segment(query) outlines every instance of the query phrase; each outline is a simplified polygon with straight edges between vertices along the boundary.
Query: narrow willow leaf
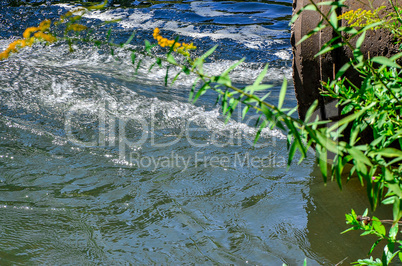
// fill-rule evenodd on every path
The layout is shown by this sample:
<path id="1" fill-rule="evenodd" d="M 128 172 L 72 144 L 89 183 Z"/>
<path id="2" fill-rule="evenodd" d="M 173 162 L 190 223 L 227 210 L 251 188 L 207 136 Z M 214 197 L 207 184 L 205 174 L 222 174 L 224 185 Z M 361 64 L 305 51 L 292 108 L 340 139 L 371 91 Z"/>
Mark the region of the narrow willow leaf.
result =
<path id="1" fill-rule="evenodd" d="M 162 61 L 159 57 L 158 59 L 157 57 L 156 62 L 161 69 L 162 67 Z"/>
<path id="2" fill-rule="evenodd" d="M 338 18 L 336 11 L 336 7 L 334 8 L 333 6 L 332 11 L 330 15 L 329 20 L 329 21 L 332 27 L 332 28 L 336 30 L 338 27 L 338 20 L 337 16 Z"/>
<path id="3" fill-rule="evenodd" d="M 322 49 L 313 57 L 317 57 L 321 55 L 329 52 L 333 50 L 341 47 L 345 45 L 345 43 L 341 42 L 339 43 L 337 43 L 333 45 L 323 48 L 325 47 L 320 48 Z"/>
<path id="4" fill-rule="evenodd" d="M 369 255 L 373 252 L 374 248 L 382 241 L 382 239 L 378 239 L 372 246 L 368 254 Z"/>
<path id="5" fill-rule="evenodd" d="M 195 103 L 201 95 L 205 94 L 206 91 L 211 88 L 209 84 L 207 83 L 205 83 L 198 91 L 194 98 L 193 103 Z"/>
<path id="6" fill-rule="evenodd" d="M 175 82 L 178 78 L 182 72 L 183 71 L 179 71 L 176 75 L 172 81 L 170 86 L 174 85 Z"/>
<path id="7" fill-rule="evenodd" d="M 152 47 L 151 43 L 147 40 L 145 40 L 145 49 L 147 53 L 151 53 L 150 52 L 152 48 Z"/>
<path id="8" fill-rule="evenodd" d="M 358 39 L 356 43 L 356 48 L 360 49 L 360 48 L 363 43 L 365 39 L 366 33 L 366 31 L 364 31 Z"/>
<path id="9" fill-rule="evenodd" d="M 148 72 L 152 72 L 151 71 L 156 64 L 156 62 L 154 63 L 149 67 Z"/>
<path id="10" fill-rule="evenodd" d="M 195 92 L 195 89 L 199 80 L 200 80 L 199 76 L 193 83 L 192 87 L 189 94 L 189 100 L 190 102 L 193 101 L 193 97 Z"/>
<path id="11" fill-rule="evenodd" d="M 134 37 L 135 37 L 136 33 L 136 31 L 133 31 L 133 32 L 129 38 L 125 43 L 124 45 L 126 45 L 130 44 Z"/>
<path id="12" fill-rule="evenodd" d="M 227 75 L 229 74 L 222 74 L 219 76 L 215 76 L 211 77 L 211 81 L 214 82 L 218 83 L 225 86 L 231 86 L 231 81 L 229 76 Z"/>
<path id="13" fill-rule="evenodd" d="M 261 72 L 257 78 L 254 82 L 253 85 L 256 86 L 260 84 L 263 80 L 267 73 L 268 67 L 270 65 L 266 64 L 264 68 Z"/>
<path id="14" fill-rule="evenodd" d="M 296 128 L 292 121 L 285 119 L 284 121 L 291 132 L 295 139 L 294 141 L 296 144 L 301 153 L 303 159 L 304 158 L 306 157 L 306 151 L 300 136 L 299 132 Z"/>
<path id="15" fill-rule="evenodd" d="M 279 97 L 278 106 L 279 111 L 282 107 L 285 99 L 287 88 L 287 81 L 286 77 L 284 77 L 280 93 Z"/>
<path id="16" fill-rule="evenodd" d="M 399 185 L 399 182 L 395 182 L 395 179 L 392 173 L 391 173 L 386 167 L 384 171 L 385 171 L 384 176 L 389 189 L 396 194 L 399 198 L 394 198 L 394 205 L 397 204 L 399 205 L 400 198 L 402 198 L 402 191 Z M 395 215 L 394 218 L 395 220 Z"/>
<path id="17" fill-rule="evenodd" d="M 135 64 L 136 56 L 135 52 L 132 52 L 131 55 L 131 59 L 133 66 Z"/>
<path id="18" fill-rule="evenodd" d="M 327 150 L 324 148 L 322 148 L 318 145 L 317 144 L 316 150 L 318 154 L 318 157 L 320 169 L 323 176 L 324 181 L 326 184 L 327 180 L 327 175 L 328 171 L 327 166 Z"/>
<path id="19" fill-rule="evenodd" d="M 292 18 L 289 24 L 290 25 L 294 23 L 298 18 L 303 11 L 308 10 L 316 11 L 317 10 L 315 6 L 311 4 L 309 4 L 305 6 L 298 11 Z"/>
<path id="20" fill-rule="evenodd" d="M 316 28 L 315 28 L 311 31 L 302 37 L 301 40 L 295 45 L 299 45 L 300 44 L 312 36 L 321 31 L 327 27 L 327 25 L 323 24 L 322 21 L 320 21 Z"/>
<path id="21" fill-rule="evenodd" d="M 263 101 L 270 96 L 271 92 L 270 91 L 266 93 L 261 99 L 261 101 Z"/>
<path id="22" fill-rule="evenodd" d="M 367 109 L 371 107 L 372 105 L 367 106 L 369 107 L 364 108 L 361 110 L 342 119 L 340 121 L 336 123 L 327 130 L 329 132 L 333 131 L 334 130 L 344 124 L 346 124 L 352 121 L 353 121 L 365 113 Z"/>
<path id="23" fill-rule="evenodd" d="M 398 233 L 398 229 L 399 229 L 398 223 L 396 223 L 390 228 L 389 232 L 389 236 L 393 239 L 395 240 Z"/>
<path id="24" fill-rule="evenodd" d="M 374 218 L 372 222 L 373 228 L 374 230 L 381 235 L 384 236 L 386 235 L 386 230 L 385 228 L 379 220 L 374 220 Z"/>
<path id="25" fill-rule="evenodd" d="M 219 45 L 216 45 L 210 49 L 205 53 L 203 55 L 196 59 L 193 65 L 193 69 L 202 65 L 204 60 L 215 51 L 218 46 Z"/>
<path id="26" fill-rule="evenodd" d="M 246 92 L 250 94 L 254 94 L 254 92 L 259 91 L 265 90 L 273 87 L 273 85 L 267 85 L 263 84 L 265 85 L 250 85 L 245 87 L 244 90 Z M 264 100 L 262 99 L 261 99 L 262 101 Z"/>
<path id="27" fill-rule="evenodd" d="M 310 119 L 312 115 L 316 109 L 318 105 L 318 100 L 315 100 L 312 105 L 311 105 L 306 113 L 304 122 L 307 123 Z"/>
<path id="28" fill-rule="evenodd" d="M 177 63 L 173 56 L 170 54 L 168 54 L 167 57 L 167 61 L 172 64 L 175 65 L 177 65 Z"/>
<path id="29" fill-rule="evenodd" d="M 352 156 L 354 160 L 359 161 L 365 164 L 365 165 L 372 166 L 372 164 L 370 160 L 365 156 L 363 152 L 354 147 L 350 147 L 352 148 L 347 149 L 348 153 Z"/>
<path id="30" fill-rule="evenodd" d="M 167 88 L 169 73 L 169 66 L 166 67 L 166 72 L 164 80 L 165 81 L 165 85 Z"/>
<path id="31" fill-rule="evenodd" d="M 232 65 L 220 75 L 225 76 L 226 76 L 239 65 L 243 62 L 244 62 L 245 58 L 242 58 L 242 59 L 238 61 Z"/>
<path id="32" fill-rule="evenodd" d="M 261 133 L 263 129 L 267 126 L 268 122 L 267 120 L 263 120 L 263 121 L 260 126 L 256 134 L 254 141 L 254 145 L 256 144 L 259 139 Z M 261 117 L 260 115 L 259 120 Z"/>
<path id="33" fill-rule="evenodd" d="M 142 61 L 142 59 L 140 59 L 137 64 L 136 71 L 135 69 L 135 74 L 138 74 L 138 70 L 140 69 Z"/>
<path id="34" fill-rule="evenodd" d="M 242 115 L 242 120 L 244 120 L 244 119 L 250 108 L 251 107 L 247 106 L 243 108 Z"/>
<path id="35" fill-rule="evenodd" d="M 296 141 L 293 141 L 293 142 L 290 147 L 288 157 L 287 168 L 289 169 L 290 166 L 293 160 L 293 158 L 297 149 L 296 144 L 297 146 Z"/>
<path id="36" fill-rule="evenodd" d="M 394 148 L 385 148 L 377 152 L 374 152 L 374 154 L 375 154 L 390 158 L 395 157 L 402 157 L 402 151 Z"/>
<path id="37" fill-rule="evenodd" d="M 106 35 L 106 39 L 107 39 L 109 43 L 110 41 L 112 29 L 110 28 L 107 33 Z"/>
<path id="38" fill-rule="evenodd" d="M 335 77 L 335 80 L 338 80 L 338 78 L 342 77 L 345 73 L 351 66 L 352 65 L 351 62 L 349 62 L 345 64 L 340 68 Z"/>
<path id="39" fill-rule="evenodd" d="M 190 73 L 191 73 L 189 68 L 187 66 L 183 66 L 182 71 L 183 69 L 183 71 L 186 75 L 190 75 Z"/>
<path id="40" fill-rule="evenodd" d="M 392 61 L 388 58 L 383 56 L 376 56 L 378 57 L 374 57 L 370 60 L 373 62 L 387 66 L 391 67 L 400 68 L 402 67 L 396 63 Z"/>
<path id="41" fill-rule="evenodd" d="M 325 6 L 342 7 L 347 7 L 343 4 L 345 1 L 346 0 L 341 0 L 339 1 L 329 1 L 321 2 L 317 3 L 317 6 Z"/>

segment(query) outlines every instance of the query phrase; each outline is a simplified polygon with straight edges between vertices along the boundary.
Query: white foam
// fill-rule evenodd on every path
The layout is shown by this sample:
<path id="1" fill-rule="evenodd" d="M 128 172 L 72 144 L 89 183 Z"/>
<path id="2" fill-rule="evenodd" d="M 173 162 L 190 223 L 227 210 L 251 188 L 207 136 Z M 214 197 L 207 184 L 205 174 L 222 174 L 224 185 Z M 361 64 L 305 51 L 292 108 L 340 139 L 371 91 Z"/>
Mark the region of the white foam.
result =
<path id="1" fill-rule="evenodd" d="M 229 16 L 231 15 L 223 12 L 213 10 L 209 5 L 201 2 L 195 1 L 190 4 L 190 5 L 193 11 L 198 15 L 204 17 L 216 17 Z"/>
<path id="2" fill-rule="evenodd" d="M 282 50 L 275 52 L 274 55 L 283 60 L 290 60 L 292 56 L 291 51 L 287 50 Z"/>
<path id="3" fill-rule="evenodd" d="M 103 21 L 108 21 L 117 20 L 129 17 L 128 11 L 120 8 L 112 10 L 104 11 L 97 10 L 86 14 L 82 17 L 94 19 L 99 19 Z"/>

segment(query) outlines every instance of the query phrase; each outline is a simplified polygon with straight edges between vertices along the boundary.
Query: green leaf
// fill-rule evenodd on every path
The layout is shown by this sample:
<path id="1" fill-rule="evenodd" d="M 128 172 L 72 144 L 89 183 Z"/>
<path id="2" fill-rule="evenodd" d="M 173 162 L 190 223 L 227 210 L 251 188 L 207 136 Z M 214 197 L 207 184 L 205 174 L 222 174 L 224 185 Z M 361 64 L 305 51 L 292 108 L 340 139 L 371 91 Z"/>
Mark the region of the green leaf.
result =
<path id="1" fill-rule="evenodd" d="M 391 237 L 394 241 L 395 240 L 399 230 L 398 230 L 399 228 L 398 223 L 395 223 L 390 229 L 389 233 L 390 239 Z"/>
<path id="2" fill-rule="evenodd" d="M 205 94 L 206 91 L 211 88 L 209 84 L 207 83 L 205 83 L 198 91 L 194 98 L 193 102 L 194 104 L 201 95 Z"/>
<path id="3" fill-rule="evenodd" d="M 329 132 L 333 131 L 334 130 L 340 126 L 344 124 L 348 123 L 355 120 L 366 112 L 367 109 L 373 106 L 374 103 L 365 108 L 342 119 L 338 122 L 336 123 L 327 130 Z"/>
<path id="4" fill-rule="evenodd" d="M 266 119 L 264 119 L 259 128 L 256 134 L 254 141 L 254 145 L 256 144 L 258 140 L 263 129 L 267 126 L 268 122 Z"/>
<path id="5" fill-rule="evenodd" d="M 395 178 L 392 173 L 392 172 L 385 168 L 384 171 L 384 177 L 389 189 L 399 197 L 399 198 L 394 198 L 394 207 L 395 205 L 395 204 L 399 204 L 399 199 L 400 198 L 402 198 L 402 191 L 398 181 L 397 183 L 395 179 Z"/>
<path id="6" fill-rule="evenodd" d="M 382 239 L 378 239 L 372 246 L 368 254 L 369 255 L 373 252 L 374 248 L 380 243 Z"/>
<path id="7" fill-rule="evenodd" d="M 402 157 L 402 151 L 394 148 L 385 148 L 381 150 L 376 152 L 373 152 L 373 154 L 379 155 L 390 158 L 395 157 Z"/>
<path id="8" fill-rule="evenodd" d="M 169 70 L 169 66 L 166 67 L 166 72 L 164 82 L 165 80 L 165 85 L 167 88 L 168 80 L 169 74 L 168 76 Z"/>
<path id="9" fill-rule="evenodd" d="M 183 66 L 182 68 L 183 72 L 187 75 L 190 75 L 191 71 L 190 70 L 187 66 Z"/>
<path id="10" fill-rule="evenodd" d="M 392 61 L 388 58 L 383 56 L 372 57 L 371 61 L 382 65 L 383 65 L 391 67 L 400 68 L 402 67 L 396 63 Z"/>
<path id="11" fill-rule="evenodd" d="M 296 151 L 296 141 L 293 141 L 293 142 L 290 147 L 288 157 L 287 167 L 289 168 L 290 166 Z"/>
<path id="12" fill-rule="evenodd" d="M 311 31 L 302 37 L 301 40 L 295 45 L 299 45 L 300 44 L 312 36 L 319 32 L 320 32 L 328 26 L 324 24 L 322 24 L 322 21 L 320 21 L 316 28 L 315 28 Z"/>
<path id="13" fill-rule="evenodd" d="M 226 70 L 220 75 L 222 76 L 226 76 L 239 65 L 243 62 L 244 62 L 245 58 L 242 58 L 242 59 L 238 61 L 232 65 Z"/>
<path id="14" fill-rule="evenodd" d="M 251 107 L 247 106 L 243 108 L 242 115 L 242 120 L 244 120 L 244 119 L 250 108 Z"/>
<path id="15" fill-rule="evenodd" d="M 279 97 L 278 106 L 277 108 L 280 110 L 282 107 L 285 99 L 287 88 L 287 81 L 286 77 L 284 77 L 280 93 Z"/>
<path id="16" fill-rule="evenodd" d="M 309 108 L 305 115 L 305 119 L 304 122 L 306 123 L 310 120 L 311 116 L 314 112 L 316 109 L 318 105 L 318 100 L 315 100 L 311 106 Z"/>
<path id="17" fill-rule="evenodd" d="M 363 152 L 354 147 L 350 147 L 352 148 L 347 149 L 348 153 L 352 156 L 354 160 L 361 162 L 369 166 L 372 166 L 372 164 L 370 160 L 365 156 Z"/>
<path id="18" fill-rule="evenodd" d="M 157 63 L 159 67 L 162 68 L 162 62 L 161 58 L 157 58 L 156 61 L 156 65 Z"/>
<path id="19" fill-rule="evenodd" d="M 338 16 L 335 10 L 337 8 L 331 8 L 332 10 L 330 11 L 332 11 L 329 18 L 330 23 L 332 27 L 332 28 L 336 30 L 338 27 L 338 18 L 337 18 Z"/>
<path id="20" fill-rule="evenodd" d="M 360 48 L 363 43 L 365 39 L 366 33 L 366 31 L 364 31 L 358 39 L 356 43 L 356 48 L 360 49 Z"/>
<path id="21" fill-rule="evenodd" d="M 131 57 L 132 64 L 135 64 L 136 56 L 135 52 L 132 52 Z"/>
<path id="22" fill-rule="evenodd" d="M 253 85 L 256 86 L 260 84 L 263 80 L 267 73 L 268 67 L 270 65 L 266 64 L 264 68 L 261 72 L 257 78 L 254 82 Z"/>
<path id="23" fill-rule="evenodd" d="M 171 83 L 171 87 L 173 85 L 178 78 L 182 72 L 183 71 L 179 71 L 174 78 Z"/>
<path id="24" fill-rule="evenodd" d="M 324 182 L 327 182 L 327 175 L 328 171 L 327 166 L 327 150 L 324 148 L 319 147 L 319 145 L 317 145 L 316 150 L 317 150 L 319 163 L 320 169 L 324 179 Z"/>
<path id="25" fill-rule="evenodd" d="M 131 44 L 129 43 L 132 41 L 136 34 L 136 31 L 133 31 L 133 32 L 129 38 L 125 43 L 125 45 Z"/>
<path id="26" fill-rule="evenodd" d="M 193 101 L 193 97 L 195 92 L 195 89 L 199 80 L 200 80 L 199 76 L 193 83 L 192 87 L 189 94 L 189 101 Z"/>
<path id="27" fill-rule="evenodd" d="M 205 53 L 203 55 L 196 59 L 193 65 L 193 69 L 197 68 L 195 67 L 200 67 L 203 63 L 206 58 L 210 55 L 217 49 L 218 45 L 216 45 L 210 49 Z"/>
<path id="28" fill-rule="evenodd" d="M 386 235 L 386 230 L 385 228 L 379 220 L 375 219 L 374 218 L 372 222 L 373 228 L 374 230 L 381 235 L 385 237 Z"/>
<path id="29" fill-rule="evenodd" d="M 151 53 L 150 52 L 152 48 L 152 47 L 151 43 L 147 40 L 145 40 L 145 49 L 147 53 Z"/>
<path id="30" fill-rule="evenodd" d="M 178 65 L 176 61 L 172 55 L 173 54 L 168 54 L 167 57 L 167 61 L 172 64 L 174 65 Z"/>
<path id="31" fill-rule="evenodd" d="M 382 201 L 382 204 L 387 205 L 393 204 L 395 200 L 395 197 L 389 197 L 385 199 Z"/>
<path id="32" fill-rule="evenodd" d="M 347 63 L 345 63 L 339 70 L 336 75 L 335 80 L 336 80 L 344 75 L 346 71 L 350 68 L 352 64 L 349 62 Z"/>
<path id="33" fill-rule="evenodd" d="M 344 44 L 346 43 L 340 42 L 338 43 L 333 44 L 335 45 L 330 45 L 325 47 L 323 46 L 320 50 L 314 57 L 317 57 L 321 55 L 329 52 L 335 49 L 339 48 L 346 45 Z"/>

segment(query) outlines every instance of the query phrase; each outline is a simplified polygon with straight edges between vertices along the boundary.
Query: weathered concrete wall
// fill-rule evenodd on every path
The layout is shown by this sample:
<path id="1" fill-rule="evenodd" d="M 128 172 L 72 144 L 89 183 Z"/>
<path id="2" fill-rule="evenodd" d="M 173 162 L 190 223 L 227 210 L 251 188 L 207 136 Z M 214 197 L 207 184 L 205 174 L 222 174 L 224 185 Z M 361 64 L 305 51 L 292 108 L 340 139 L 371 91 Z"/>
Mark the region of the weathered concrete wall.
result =
<path id="1" fill-rule="evenodd" d="M 335 107 L 335 103 L 331 103 L 329 99 L 325 99 L 319 94 L 320 80 L 326 81 L 330 78 L 333 79 L 337 70 L 345 64 L 352 56 L 352 51 L 346 46 L 321 56 L 314 58 L 314 56 L 327 41 L 333 38 L 335 34 L 331 28 L 327 28 L 317 34 L 301 44 L 295 45 L 302 37 L 316 27 L 321 18 L 318 12 L 310 11 L 304 11 L 292 27 L 293 65 L 295 91 L 299 106 L 299 116 L 303 119 L 306 112 L 315 99 L 319 99 L 319 113 L 323 119 L 337 119 L 341 112 Z M 388 57 L 398 52 L 398 45 L 394 44 L 392 40 L 392 36 L 387 30 L 367 31 L 366 39 L 361 48 L 364 55 L 377 56 L 381 55 Z M 367 10 L 370 9 L 368 0 L 357 1 L 353 0 L 347 0 L 346 4 L 349 8 L 343 8 L 337 12 L 341 14 L 350 10 L 356 10 L 360 8 Z M 393 9 L 387 0 L 374 0 L 373 5 L 374 9 L 385 4 L 388 8 L 383 12 L 388 12 Z M 294 0 L 293 4 L 294 12 L 311 2 L 308 0 Z M 355 84 L 359 84 L 359 79 L 357 73 L 349 70 L 346 74 Z M 326 0 L 314 0 L 317 4 Z M 341 21 L 341 25 L 346 25 L 346 21 Z M 322 7 L 323 12 L 324 10 L 329 7 Z"/>

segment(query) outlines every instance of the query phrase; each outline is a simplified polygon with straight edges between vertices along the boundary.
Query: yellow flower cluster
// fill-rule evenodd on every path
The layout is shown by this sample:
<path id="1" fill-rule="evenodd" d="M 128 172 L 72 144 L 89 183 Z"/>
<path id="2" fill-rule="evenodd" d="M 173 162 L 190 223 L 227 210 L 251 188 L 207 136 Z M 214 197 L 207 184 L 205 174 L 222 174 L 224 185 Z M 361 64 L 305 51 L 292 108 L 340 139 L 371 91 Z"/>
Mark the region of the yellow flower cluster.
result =
<path id="1" fill-rule="evenodd" d="M 192 44 L 194 43 L 189 44 L 182 42 L 184 43 L 180 43 L 173 41 L 175 40 L 170 40 L 161 36 L 160 34 L 160 30 L 159 28 L 155 28 L 153 34 L 153 38 L 158 41 L 158 45 L 160 45 L 162 47 L 170 47 L 174 46 L 173 49 L 174 51 L 186 56 L 188 56 L 190 55 L 188 51 L 191 50 L 195 50 L 197 47 Z"/>
<path id="2" fill-rule="evenodd" d="M 351 10 L 339 16 L 338 19 L 343 19 L 347 20 L 348 25 L 352 27 L 364 27 L 373 23 L 381 21 L 381 19 L 378 14 L 382 9 L 387 8 L 384 6 L 380 6 L 380 7 L 372 11 L 373 10 L 363 10 L 360 8 L 356 10 Z"/>
<path id="3" fill-rule="evenodd" d="M 0 60 L 3 60 L 9 57 L 10 53 L 16 53 L 20 49 L 27 46 L 32 46 L 35 40 L 43 40 L 49 43 L 52 43 L 56 41 L 56 37 L 44 32 L 46 31 L 50 28 L 51 22 L 50 20 L 45 20 L 40 23 L 38 27 L 30 27 L 25 30 L 23 34 L 24 39 L 14 41 L 8 46 L 6 50 L 0 53 Z"/>

